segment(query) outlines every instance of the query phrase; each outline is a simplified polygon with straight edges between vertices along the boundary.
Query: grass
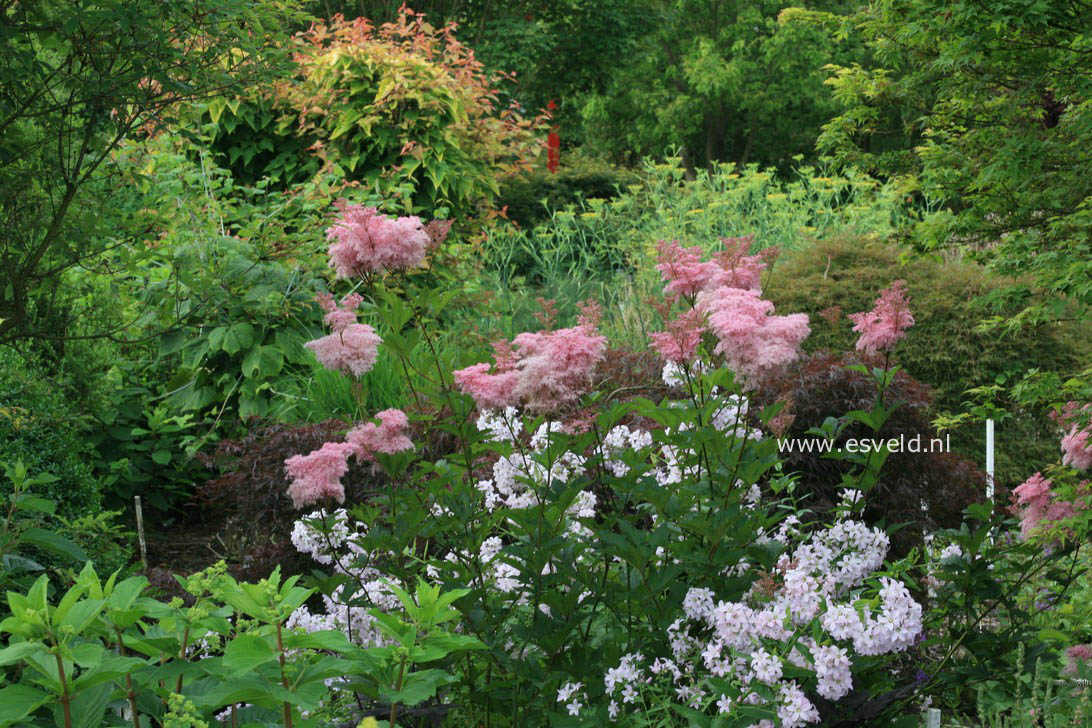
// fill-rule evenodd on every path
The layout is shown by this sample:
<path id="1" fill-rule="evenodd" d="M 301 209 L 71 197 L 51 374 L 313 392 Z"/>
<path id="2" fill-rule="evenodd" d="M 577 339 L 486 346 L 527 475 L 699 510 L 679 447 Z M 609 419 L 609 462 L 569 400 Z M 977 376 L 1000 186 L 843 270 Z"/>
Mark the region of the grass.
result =
<path id="1" fill-rule="evenodd" d="M 753 251 L 773 246 L 792 251 L 809 245 L 814 240 L 845 234 L 890 236 L 905 217 L 894 190 L 862 175 L 825 176 L 811 167 L 800 168 L 796 180 L 785 182 L 752 164 L 742 169 L 722 164 L 687 181 L 679 159 L 670 159 L 664 164 L 645 163 L 641 184 L 631 185 L 612 201 L 593 199 L 552 212 L 549 221 L 530 230 L 507 227 L 494 230 L 482 245 L 481 285 L 493 297 L 488 309 L 468 313 L 464 323 L 510 338 L 521 331 L 536 328 L 537 296 L 556 299 L 560 326 L 575 321 L 578 300 L 598 300 L 605 313 L 602 329 L 612 341 L 644 346 L 651 322 L 646 300 L 660 291 L 661 284 L 655 268 L 655 246 L 659 240 L 678 240 L 686 245 L 700 245 L 708 254 L 719 248 L 721 237 L 755 236 Z"/>

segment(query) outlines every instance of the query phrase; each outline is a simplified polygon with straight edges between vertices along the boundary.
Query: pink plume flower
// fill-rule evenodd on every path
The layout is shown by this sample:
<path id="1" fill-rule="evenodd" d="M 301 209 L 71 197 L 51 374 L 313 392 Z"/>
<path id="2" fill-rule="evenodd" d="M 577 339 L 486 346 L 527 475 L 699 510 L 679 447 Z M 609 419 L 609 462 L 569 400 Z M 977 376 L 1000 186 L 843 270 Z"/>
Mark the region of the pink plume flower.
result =
<path id="1" fill-rule="evenodd" d="M 713 257 L 719 269 L 712 277 L 711 283 L 714 288 L 723 286 L 747 289 L 761 291 L 760 274 L 767 266 L 765 259 L 776 254 L 776 249 L 768 249 L 760 255 L 747 255 L 754 240 L 754 235 L 735 238 L 721 238 L 724 249 Z"/>
<path id="2" fill-rule="evenodd" d="M 577 327 L 545 332 L 528 332 L 518 335 L 510 346 L 503 341 L 495 345 L 495 364 L 479 363 L 453 373 L 456 384 L 462 391 L 472 396 L 480 409 L 500 409 L 522 403 L 531 410 L 553 411 L 578 399 L 589 384 L 593 370 L 605 355 L 607 340 L 598 333 L 591 317 L 595 312 L 588 312 Z"/>
<path id="3" fill-rule="evenodd" d="M 1082 663 L 1086 663 L 1092 659 L 1092 645 L 1086 644 L 1077 644 L 1066 649 L 1067 665 L 1063 672 L 1069 675 L 1074 675 L 1078 673 L 1078 666 Z"/>
<path id="4" fill-rule="evenodd" d="M 597 334 L 595 327 L 589 324 L 582 324 L 575 327 L 548 332 L 522 333 L 512 341 L 518 349 L 518 363 L 519 377 L 515 391 L 517 397 L 531 410 L 552 411 L 578 399 L 589 384 L 593 370 L 602 359 L 606 350 L 606 337 Z"/>
<path id="5" fill-rule="evenodd" d="M 408 426 L 408 419 L 403 411 L 395 409 L 380 411 L 376 416 L 381 421 L 378 425 L 370 422 L 358 426 L 347 433 L 346 440 L 360 461 L 375 462 L 375 453 L 392 454 L 414 449 L 414 445 L 405 432 Z"/>
<path id="6" fill-rule="evenodd" d="M 667 322 L 666 331 L 650 333 L 649 337 L 653 346 L 666 361 L 682 364 L 691 362 L 694 358 L 704 330 L 704 322 L 702 313 L 696 309 L 691 309 L 672 320 Z"/>
<path id="7" fill-rule="evenodd" d="M 372 327 L 365 324 L 353 323 L 345 326 L 343 330 L 303 344 L 304 346 L 314 352 L 320 363 L 328 369 L 353 376 L 360 376 L 371 370 L 375 363 L 381 338 L 377 335 Z"/>
<path id="8" fill-rule="evenodd" d="M 428 231 L 417 216 L 389 218 L 379 214 L 376 208 L 350 204 L 340 201 L 338 205 L 341 215 L 327 231 L 327 236 L 332 242 L 329 248 L 330 263 L 339 278 L 348 278 L 365 274 L 416 267 L 423 261 L 426 250 L 435 238 L 446 234 L 447 230 L 437 226 Z"/>
<path id="9" fill-rule="evenodd" d="M 684 248 L 676 240 L 669 243 L 660 240 L 657 250 L 659 258 L 656 267 L 660 272 L 663 280 L 667 282 L 664 291 L 667 298 L 693 297 L 706 287 L 722 269 L 713 261 L 701 262 L 702 250 L 697 246 Z"/>
<path id="10" fill-rule="evenodd" d="M 1054 499 L 1053 483 L 1039 473 L 1035 474 L 1013 490 L 1013 510 L 1019 514 L 1021 521 L 1021 536 L 1027 540 L 1040 526 L 1072 518 L 1084 507 L 1068 501 Z"/>
<path id="11" fill-rule="evenodd" d="M 353 452 L 353 446 L 347 443 L 326 442 L 318 449 L 306 455 L 297 455 L 287 459 L 285 463 L 286 473 L 292 481 L 287 492 L 293 502 L 294 508 L 301 508 L 329 497 L 340 503 L 344 502 L 344 489 L 340 480 L 348 469 L 348 458 Z"/>
<path id="12" fill-rule="evenodd" d="M 335 305 L 331 294 L 323 293 L 316 297 L 320 307 L 327 312 L 323 319 L 331 326 L 333 333 L 305 343 L 304 347 L 314 352 L 320 363 L 328 369 L 353 376 L 360 376 L 369 371 L 375 364 L 381 339 L 370 325 L 357 323 L 355 310 L 363 300 L 361 296 L 354 293 L 343 298 L 340 305 Z"/>
<path id="13" fill-rule="evenodd" d="M 713 352 L 724 355 L 730 369 L 747 379 L 756 377 L 765 371 L 790 363 L 799 357 L 801 343 L 810 333 L 807 314 L 773 315 L 774 306 L 772 302 L 762 299 L 756 290 L 723 287 L 701 293 L 695 307 L 707 316 L 709 327 L 719 341 Z"/>
<path id="14" fill-rule="evenodd" d="M 514 370 L 500 371 L 494 374 L 490 373 L 491 366 L 487 363 L 480 363 L 452 372 L 455 382 L 459 389 L 473 397 L 480 409 L 502 409 L 516 404 L 518 398 L 515 393 L 519 378 L 519 372 Z"/>
<path id="15" fill-rule="evenodd" d="M 858 332 L 860 336 L 856 345 L 856 350 L 871 354 L 881 351 L 890 352 L 905 335 L 905 331 L 914 324 L 914 317 L 910 311 L 905 282 L 898 279 L 875 300 L 872 311 L 848 315 L 855 325 L 853 331 Z"/>
<path id="16" fill-rule="evenodd" d="M 1092 467 L 1092 423 L 1081 428 L 1081 418 L 1092 408 L 1090 404 L 1081 405 L 1076 402 L 1068 402 L 1060 416 L 1056 418 L 1061 426 L 1070 428 L 1061 441 L 1061 449 L 1063 453 L 1063 464 L 1068 465 L 1078 470 L 1086 470 Z"/>

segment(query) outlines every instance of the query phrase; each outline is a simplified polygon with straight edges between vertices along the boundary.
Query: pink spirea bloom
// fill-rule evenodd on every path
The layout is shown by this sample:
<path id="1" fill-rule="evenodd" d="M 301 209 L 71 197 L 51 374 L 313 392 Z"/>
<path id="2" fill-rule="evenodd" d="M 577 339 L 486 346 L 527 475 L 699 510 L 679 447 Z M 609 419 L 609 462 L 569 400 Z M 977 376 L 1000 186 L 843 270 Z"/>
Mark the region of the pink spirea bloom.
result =
<path id="1" fill-rule="evenodd" d="M 332 334 L 307 342 L 303 345 L 313 352 L 321 364 L 328 369 L 353 376 L 359 376 L 369 371 L 375 364 L 381 339 L 370 325 L 357 323 L 355 310 L 363 300 L 359 294 L 351 294 L 342 299 L 340 305 L 335 304 L 330 294 L 322 293 L 315 297 L 321 307 L 326 313 L 323 320 L 332 328 Z"/>
<path id="2" fill-rule="evenodd" d="M 519 404 L 536 411 L 553 411 L 578 399 L 588 387 L 594 367 L 605 357 L 607 338 L 598 334 L 594 321 L 581 316 L 581 322 L 577 327 L 541 332 L 526 332 L 517 336 L 509 346 L 505 341 L 495 344 L 495 363 L 493 367 L 485 363 L 476 364 L 452 373 L 460 390 L 472 396 L 480 409 L 501 409 Z"/>
<path id="3" fill-rule="evenodd" d="M 327 236 L 332 242 L 329 248 L 330 263 L 339 278 L 348 278 L 365 274 L 416 267 L 423 261 L 426 250 L 435 239 L 446 236 L 447 230 L 436 227 L 427 230 L 416 216 L 389 218 L 379 214 L 375 208 L 341 202 L 338 206 L 342 214 L 327 231 Z"/>
<path id="4" fill-rule="evenodd" d="M 341 372 L 348 375 L 359 376 L 369 371 L 374 366 L 381 339 L 369 324 L 351 323 L 339 332 L 305 343 L 304 346 L 314 352 L 318 360 L 328 369 Z"/>
<path id="5" fill-rule="evenodd" d="M 1021 521 L 1021 534 L 1026 540 L 1042 524 L 1048 524 L 1073 518 L 1084 506 L 1080 504 L 1062 500 L 1055 500 L 1051 481 L 1036 473 L 1013 490 L 1013 498 L 1014 510 L 1019 514 Z"/>
<path id="6" fill-rule="evenodd" d="M 704 328 L 703 315 L 696 309 L 691 309 L 672 320 L 667 322 L 666 331 L 650 333 L 649 337 L 653 346 L 665 360 L 679 364 L 688 363 L 694 359 Z"/>
<path id="7" fill-rule="evenodd" d="M 1060 416 L 1056 418 L 1063 427 L 1068 429 L 1061 442 L 1061 449 L 1063 453 L 1063 464 L 1068 465 L 1078 470 L 1086 470 L 1092 467 L 1092 423 L 1082 428 L 1081 423 L 1082 416 L 1092 409 L 1092 405 L 1088 404 L 1081 405 L 1076 402 L 1068 402 Z"/>
<path id="8" fill-rule="evenodd" d="M 660 240 L 658 247 L 658 262 L 656 267 L 660 272 L 663 280 L 667 282 L 664 291 L 667 298 L 694 297 L 707 286 L 721 269 L 714 261 L 701 262 L 702 250 L 697 246 L 684 248 L 676 240 L 669 243 Z"/>
<path id="9" fill-rule="evenodd" d="M 479 363 L 453 372 L 455 383 L 460 390 L 472 396 L 480 409 L 503 409 L 516 403 L 518 399 L 515 394 L 520 372 L 513 370 L 490 373 L 491 365 L 487 363 Z"/>
<path id="10" fill-rule="evenodd" d="M 414 449 L 413 443 L 405 433 L 409 420 L 403 411 L 395 409 L 389 409 L 378 413 L 376 416 L 380 421 L 379 425 L 369 422 L 356 427 L 349 432 L 346 437 L 347 442 L 353 447 L 353 451 L 359 460 L 373 462 L 375 453 L 391 454 Z"/>
<path id="11" fill-rule="evenodd" d="M 1079 664 L 1092 660 L 1092 645 L 1086 644 L 1077 644 L 1066 649 L 1067 663 L 1064 673 L 1071 675 L 1077 674 Z"/>
<path id="12" fill-rule="evenodd" d="M 719 340 L 714 353 L 722 354 L 731 369 L 745 378 L 753 378 L 767 370 L 792 362 L 800 356 L 800 344 L 810 333 L 807 314 L 773 315 L 774 306 L 772 302 L 762 299 L 756 290 L 722 287 L 711 291 L 704 291 L 698 296 L 696 307 L 707 316 L 709 328 Z"/>
<path id="13" fill-rule="evenodd" d="M 331 498 L 340 503 L 344 502 L 344 489 L 341 483 L 341 479 L 348 469 L 348 458 L 354 451 L 353 446 L 347 443 L 326 442 L 318 449 L 306 455 L 297 455 L 287 459 L 285 463 L 286 473 L 292 481 L 287 492 L 293 502 L 294 507 L 299 508 L 315 503 L 326 498 Z"/>
<path id="14" fill-rule="evenodd" d="M 350 325 L 356 322 L 356 310 L 364 298 L 355 292 L 344 297 L 340 304 L 335 304 L 332 294 L 327 293 L 316 294 L 316 300 L 325 312 L 324 320 L 336 334 L 343 331 Z"/>
<path id="15" fill-rule="evenodd" d="M 754 241 L 754 235 L 735 238 L 720 238 L 724 249 L 713 256 L 719 270 L 713 274 L 711 281 L 713 287 L 726 286 L 761 291 L 760 275 L 767 266 L 765 258 L 770 257 L 777 249 L 768 249 L 757 255 L 748 255 L 749 250 Z"/>
<path id="16" fill-rule="evenodd" d="M 905 282 L 900 279 L 883 291 L 875 301 L 872 311 L 848 315 L 855 325 L 852 330 L 860 334 L 855 348 L 870 355 L 880 351 L 890 352 L 905 335 L 906 330 L 914 324 L 914 317 L 910 311 Z"/>

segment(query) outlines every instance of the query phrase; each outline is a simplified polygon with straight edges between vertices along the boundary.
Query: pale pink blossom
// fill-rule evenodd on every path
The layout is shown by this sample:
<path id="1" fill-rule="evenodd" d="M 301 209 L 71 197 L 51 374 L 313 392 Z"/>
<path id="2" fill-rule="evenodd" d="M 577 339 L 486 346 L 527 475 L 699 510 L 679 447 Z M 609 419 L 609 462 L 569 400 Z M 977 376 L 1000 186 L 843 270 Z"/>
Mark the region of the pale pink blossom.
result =
<path id="1" fill-rule="evenodd" d="M 484 363 L 476 364 L 453 373 L 456 384 L 463 392 L 470 394 L 481 409 L 500 409 L 522 403 L 527 409 L 538 411 L 553 411 L 578 399 L 590 385 L 593 370 L 605 355 L 607 340 L 599 334 L 590 318 L 582 317 L 579 326 L 551 331 L 522 333 L 515 338 L 509 347 L 504 341 L 494 345 L 496 355 L 492 374 L 490 365 Z"/>
<path id="2" fill-rule="evenodd" d="M 1088 662 L 1092 659 L 1092 645 L 1086 644 L 1077 644 L 1066 649 L 1067 664 L 1064 670 L 1065 674 L 1073 675 L 1077 674 L 1079 665 Z"/>
<path id="3" fill-rule="evenodd" d="M 1036 472 L 1029 479 L 1013 490 L 1013 499 L 1014 509 L 1021 518 L 1021 534 L 1026 540 L 1042 525 L 1070 519 L 1076 515 L 1082 507 L 1076 503 L 1055 499 L 1052 482 Z"/>
<path id="4" fill-rule="evenodd" d="M 350 294 L 344 297 L 339 305 L 334 303 L 333 297 L 328 293 L 320 293 L 315 297 L 319 305 L 326 313 L 323 320 L 332 328 L 333 333 L 305 343 L 304 347 L 314 352 L 320 363 L 328 369 L 353 376 L 359 376 L 370 370 L 375 364 L 381 339 L 370 325 L 357 323 L 356 309 L 364 299 L 358 294 Z"/>
<path id="5" fill-rule="evenodd" d="M 434 240 L 448 231 L 437 226 L 427 231 L 417 216 L 390 218 L 380 215 L 375 208 L 341 202 L 338 206 L 342 214 L 327 231 L 327 236 L 332 242 L 329 248 L 330 263 L 339 278 L 348 278 L 370 273 L 411 268 L 420 265 L 424 258 L 426 250 Z"/>
<path id="6" fill-rule="evenodd" d="M 729 368 L 746 378 L 758 376 L 764 371 L 790 363 L 799 357 L 801 343 L 810 333 L 807 314 L 775 315 L 773 302 L 762 299 L 756 290 L 723 287 L 701 293 L 695 306 L 707 315 L 709 327 L 719 341 L 713 352 L 724 355 Z"/>
<path id="7" fill-rule="evenodd" d="M 354 451 L 353 446 L 347 443 L 326 442 L 318 449 L 306 455 L 297 455 L 287 459 L 285 463 L 286 473 L 292 481 L 287 492 L 296 508 L 300 508 L 330 497 L 340 503 L 344 502 L 344 489 L 340 480 L 348 469 L 348 458 Z"/>
<path id="8" fill-rule="evenodd" d="M 1068 402 L 1057 420 L 1064 427 L 1068 427 L 1068 431 L 1061 441 L 1061 447 L 1063 454 L 1063 464 L 1068 465 L 1078 470 L 1086 470 L 1092 467 L 1092 424 L 1082 427 L 1080 421 L 1083 415 L 1087 414 L 1092 405 L 1086 404 L 1082 406 L 1075 402 Z"/>
<path id="9" fill-rule="evenodd" d="M 853 330 L 861 334 L 856 345 L 857 350 L 869 354 L 873 354 L 880 351 L 890 352 L 905 335 L 906 330 L 914 324 L 914 317 L 910 311 L 905 282 L 898 279 L 875 300 L 872 311 L 848 315 L 855 324 Z"/>
<path id="10" fill-rule="evenodd" d="M 667 322 L 665 331 L 650 333 L 649 337 L 653 346 L 665 361 L 683 364 L 693 361 L 704 329 L 702 313 L 696 309 L 691 309 L 676 318 Z"/>
<path id="11" fill-rule="evenodd" d="M 714 261 L 701 262 L 702 252 L 699 246 L 684 248 L 676 240 L 669 243 L 660 240 L 658 247 L 658 262 L 656 267 L 660 272 L 663 280 L 667 282 L 664 291 L 669 298 L 692 297 L 704 289 L 721 269 Z"/>
<path id="12" fill-rule="evenodd" d="M 332 294 L 326 293 L 321 293 L 316 295 L 316 300 L 325 312 L 324 321 L 330 326 L 332 331 L 336 333 L 342 332 L 350 325 L 357 322 L 356 310 L 364 298 L 355 292 L 344 297 L 340 304 L 335 304 Z"/>
<path id="13" fill-rule="evenodd" d="M 389 454 L 411 450 L 415 447 L 405 432 L 409 420 L 403 411 L 395 409 L 380 411 L 376 416 L 381 422 L 377 425 L 371 422 L 357 426 L 347 434 L 346 440 L 353 448 L 353 452 L 360 461 L 373 462 L 376 453 Z"/>
<path id="14" fill-rule="evenodd" d="M 719 287 L 723 286 L 761 291 L 760 274 L 766 267 L 765 259 L 775 253 L 777 249 L 767 249 L 758 255 L 748 255 L 749 250 L 754 241 L 754 235 L 735 238 L 720 238 L 724 249 L 713 256 L 720 269 L 711 276 L 710 287 Z"/>
<path id="15" fill-rule="evenodd" d="M 366 324 L 348 323 L 342 330 L 305 343 L 305 347 L 312 351 L 323 366 L 332 371 L 339 371 L 347 375 L 359 376 L 371 370 L 376 361 L 381 340 L 372 327 Z"/>

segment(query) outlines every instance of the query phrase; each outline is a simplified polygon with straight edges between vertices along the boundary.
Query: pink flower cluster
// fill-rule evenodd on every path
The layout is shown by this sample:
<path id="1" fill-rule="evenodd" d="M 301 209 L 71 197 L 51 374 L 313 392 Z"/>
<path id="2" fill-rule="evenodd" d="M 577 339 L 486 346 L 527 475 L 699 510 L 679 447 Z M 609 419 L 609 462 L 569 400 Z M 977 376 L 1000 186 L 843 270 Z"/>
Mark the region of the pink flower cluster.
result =
<path id="1" fill-rule="evenodd" d="M 767 267 L 763 255 L 746 255 L 754 239 L 752 235 L 738 238 L 722 238 L 723 251 L 714 256 L 714 260 L 702 262 L 702 251 L 699 246 L 683 247 L 676 241 L 669 243 L 660 240 L 657 250 L 658 256 L 657 268 L 666 284 L 665 295 L 672 299 L 683 297 L 692 298 L 703 290 L 724 287 L 760 290 L 760 273 Z"/>
<path id="2" fill-rule="evenodd" d="M 1067 664 L 1063 672 L 1069 675 L 1076 675 L 1079 670 L 1079 666 L 1092 660 L 1092 645 L 1086 644 L 1077 644 L 1066 649 Z"/>
<path id="3" fill-rule="evenodd" d="M 453 372 L 455 383 L 463 392 L 472 396 L 480 409 L 502 409 L 520 404 L 533 411 L 554 411 L 578 399 L 588 386 L 595 367 L 605 356 L 607 340 L 597 332 L 594 316 L 587 314 L 580 317 L 579 326 L 551 331 L 521 333 L 509 344 L 505 342 L 495 344 L 494 364 L 481 363 Z"/>
<path id="4" fill-rule="evenodd" d="M 450 221 L 434 221 L 425 227 L 417 216 L 389 218 L 378 213 L 376 208 L 349 204 L 340 200 L 338 205 L 341 215 L 327 231 L 327 238 L 332 241 L 328 251 L 331 265 L 339 278 L 348 278 L 370 273 L 408 269 L 420 265 L 429 246 L 444 240 L 450 228 Z"/>
<path id="5" fill-rule="evenodd" d="M 867 354 L 874 354 L 881 351 L 890 352 L 905 335 L 906 330 L 914 324 L 914 318 L 909 308 L 906 285 L 904 281 L 898 279 L 875 300 L 872 311 L 848 315 L 854 323 L 853 331 L 858 332 L 860 336 L 855 348 Z"/>
<path id="6" fill-rule="evenodd" d="M 745 378 L 754 378 L 766 371 L 793 361 L 799 356 L 801 343 L 810 333 L 807 316 L 803 314 L 784 316 L 773 315 L 774 304 L 761 298 L 760 275 L 767 265 L 767 250 L 758 255 L 746 255 L 754 237 L 721 239 L 726 248 L 709 261 L 702 261 L 700 247 L 683 248 L 678 242 L 660 243 L 658 268 L 665 283 L 665 296 L 672 302 L 684 297 L 695 305 L 692 309 L 668 322 L 666 331 L 650 334 L 652 344 L 666 361 L 681 365 L 692 361 L 706 325 L 719 341 L 714 352 L 724 356 L 729 367 Z"/>
<path id="7" fill-rule="evenodd" d="M 721 287 L 712 291 L 704 292 L 698 296 L 696 307 L 707 315 L 709 328 L 719 340 L 713 352 L 724 355 L 729 368 L 747 378 L 755 377 L 767 370 L 790 363 L 800 356 L 800 343 L 810 334 L 807 314 L 773 315 L 774 306 L 772 302 L 761 298 L 757 290 Z"/>
<path id="8" fill-rule="evenodd" d="M 1068 465 L 1078 470 L 1087 470 L 1092 467 L 1092 423 L 1088 424 L 1082 428 L 1080 422 L 1082 417 L 1092 411 L 1092 404 L 1080 405 L 1076 402 L 1068 402 L 1058 419 L 1063 428 L 1069 428 L 1061 442 L 1061 447 L 1063 454 L 1063 464 Z"/>
<path id="9" fill-rule="evenodd" d="M 344 502 L 344 488 L 340 480 L 347 471 L 349 456 L 355 456 L 359 462 L 375 462 L 376 453 L 392 454 L 413 449 L 413 444 L 405 433 L 409 421 L 403 411 L 390 409 L 378 413 L 379 424 L 365 423 L 349 431 L 344 442 L 326 442 L 318 449 L 306 455 L 297 455 L 285 460 L 286 473 L 291 482 L 287 492 L 293 502 L 294 507 L 299 508 L 330 498 L 340 503 Z"/>
<path id="10" fill-rule="evenodd" d="M 317 298 L 320 306 L 327 312 L 324 319 L 331 327 L 333 333 L 305 343 L 305 347 L 314 352 L 320 363 L 328 369 L 353 376 L 360 376 L 369 371 L 375 364 L 381 339 L 370 325 L 357 323 L 355 310 L 363 299 L 357 294 L 351 294 L 342 299 L 340 306 L 336 305 L 329 294 L 320 294 Z"/>
<path id="11" fill-rule="evenodd" d="M 1019 514 L 1021 521 L 1021 534 L 1026 540 L 1041 526 L 1071 518 L 1081 509 L 1080 505 L 1072 502 L 1056 499 L 1052 489 L 1052 481 L 1044 477 L 1040 473 L 1036 473 L 1013 490 L 1013 509 Z"/>

